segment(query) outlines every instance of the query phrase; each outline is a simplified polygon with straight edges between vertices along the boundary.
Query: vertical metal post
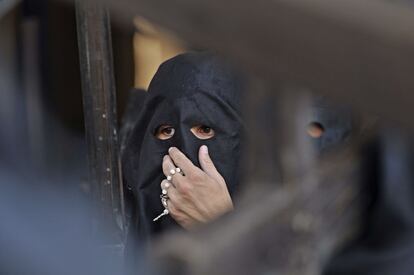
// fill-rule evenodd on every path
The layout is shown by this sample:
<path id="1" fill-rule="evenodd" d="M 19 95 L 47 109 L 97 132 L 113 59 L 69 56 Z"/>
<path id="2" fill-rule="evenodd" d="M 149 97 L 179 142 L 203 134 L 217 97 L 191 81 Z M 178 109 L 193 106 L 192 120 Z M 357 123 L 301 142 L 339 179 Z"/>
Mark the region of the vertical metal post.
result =
<path id="1" fill-rule="evenodd" d="M 108 11 L 99 5 L 88 1 L 76 1 L 76 10 L 78 38 L 83 96 L 83 101 L 90 176 L 91 189 L 97 212 L 97 216 L 94 220 L 94 230 L 95 236 L 105 233 L 116 243 L 122 243 L 123 238 L 124 216 L 123 196 L 118 141 L 115 84 L 114 76 L 110 20 Z"/>

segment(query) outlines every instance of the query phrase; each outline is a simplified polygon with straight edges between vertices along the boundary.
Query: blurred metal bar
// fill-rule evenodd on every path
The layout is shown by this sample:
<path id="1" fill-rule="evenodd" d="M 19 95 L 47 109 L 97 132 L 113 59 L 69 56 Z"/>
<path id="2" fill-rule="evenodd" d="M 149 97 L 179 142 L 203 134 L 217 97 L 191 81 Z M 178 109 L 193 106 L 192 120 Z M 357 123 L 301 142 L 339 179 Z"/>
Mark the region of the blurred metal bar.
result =
<path id="1" fill-rule="evenodd" d="M 23 81 L 21 71 L 21 67 L 19 63 L 19 41 L 18 37 L 19 29 L 18 19 L 21 15 L 18 9 L 3 14 L 0 20 L 0 110 L 0 124 L 2 128 L 1 135 L 3 139 L 1 142 L 6 150 L 10 150 L 8 154 L 8 160 L 11 164 L 15 161 L 19 163 L 21 161 L 20 156 L 27 156 L 28 151 L 27 117 L 25 105 L 26 99 L 23 92 L 22 85 Z M 14 159 L 9 159 L 12 155 Z M 14 146 L 18 144 L 21 146 Z"/>
<path id="2" fill-rule="evenodd" d="M 46 165 L 47 139 L 45 125 L 45 117 L 41 91 L 41 74 L 39 50 L 40 45 L 39 40 L 40 34 L 39 19 L 35 17 L 31 17 L 23 20 L 21 27 L 22 51 L 22 59 L 23 87 L 26 97 L 26 114 L 29 148 L 29 154 L 28 158 L 35 169 L 43 169 L 47 170 Z"/>
<path id="3" fill-rule="evenodd" d="M 0 3 L 0 18 L 1 18 L 6 14 L 14 7 L 19 3 L 22 2 L 19 0 L 1 0 Z"/>
<path id="4" fill-rule="evenodd" d="M 77 1 L 76 6 L 78 36 L 81 70 L 86 137 L 87 138 L 91 188 L 98 213 L 94 229 L 96 234 L 109 233 L 115 243 L 121 243 L 123 239 L 124 213 L 118 142 L 115 85 L 113 66 L 112 46 L 109 14 L 107 10 L 99 5 Z"/>
<path id="5" fill-rule="evenodd" d="M 118 11 L 121 20 L 129 20 L 129 15 L 139 14 L 169 29 L 189 43 L 195 45 L 218 50 L 237 64 L 264 77 L 271 83 L 291 82 L 310 89 L 314 92 L 327 95 L 332 99 L 350 104 L 360 110 L 381 115 L 414 130 L 414 125 L 411 120 L 414 84 L 414 31 L 414 9 L 412 5 L 386 1 L 334 0 L 284 0 L 276 1 L 260 0 L 254 1 L 222 0 L 176 0 L 172 1 L 154 0 L 121 0 L 117 1 L 99 0 L 110 4 L 113 11 Z"/>

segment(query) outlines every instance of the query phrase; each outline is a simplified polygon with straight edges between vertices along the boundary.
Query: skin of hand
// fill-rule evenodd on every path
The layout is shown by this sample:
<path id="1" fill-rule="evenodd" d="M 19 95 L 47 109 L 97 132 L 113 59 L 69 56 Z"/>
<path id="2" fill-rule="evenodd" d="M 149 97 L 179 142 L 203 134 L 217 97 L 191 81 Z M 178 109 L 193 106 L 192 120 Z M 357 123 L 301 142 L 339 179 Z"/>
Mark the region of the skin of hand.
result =
<path id="1" fill-rule="evenodd" d="M 163 180 L 161 184 L 161 189 L 167 189 L 169 199 L 168 204 L 169 214 L 185 229 L 192 229 L 194 226 L 212 221 L 225 213 L 233 210 L 233 204 L 224 179 L 217 170 L 209 155 L 207 146 L 204 145 L 199 148 L 199 161 L 201 169 L 196 166 L 178 149 L 173 147 L 168 150 L 169 154 L 164 157 L 162 165 L 164 176 L 171 175 L 170 170 L 178 167 L 183 171 L 184 175 L 176 172 L 173 176 L 170 184 L 167 180 Z"/>

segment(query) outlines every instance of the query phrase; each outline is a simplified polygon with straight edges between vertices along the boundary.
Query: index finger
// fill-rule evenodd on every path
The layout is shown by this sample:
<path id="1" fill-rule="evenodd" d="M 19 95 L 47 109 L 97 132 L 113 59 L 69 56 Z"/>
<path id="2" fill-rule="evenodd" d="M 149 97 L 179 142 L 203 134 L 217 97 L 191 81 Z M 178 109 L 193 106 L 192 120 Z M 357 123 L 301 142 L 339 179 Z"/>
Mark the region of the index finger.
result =
<path id="1" fill-rule="evenodd" d="M 193 164 L 180 150 L 174 147 L 170 147 L 168 151 L 170 157 L 175 164 L 175 165 L 181 169 L 182 169 L 183 173 L 186 174 L 190 173 L 194 169 L 202 171 L 199 168 Z"/>

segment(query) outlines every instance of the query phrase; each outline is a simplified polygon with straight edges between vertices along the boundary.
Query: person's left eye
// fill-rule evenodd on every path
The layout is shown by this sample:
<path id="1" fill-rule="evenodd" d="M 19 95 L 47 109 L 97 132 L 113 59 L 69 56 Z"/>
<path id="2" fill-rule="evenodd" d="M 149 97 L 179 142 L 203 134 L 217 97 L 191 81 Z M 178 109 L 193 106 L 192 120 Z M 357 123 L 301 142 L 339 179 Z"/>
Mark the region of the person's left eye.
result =
<path id="1" fill-rule="evenodd" d="M 205 139 L 209 139 L 213 137 L 214 137 L 215 133 L 214 129 L 208 126 L 204 125 L 197 125 L 193 127 L 192 126 L 191 131 L 197 138 L 205 140 Z"/>

